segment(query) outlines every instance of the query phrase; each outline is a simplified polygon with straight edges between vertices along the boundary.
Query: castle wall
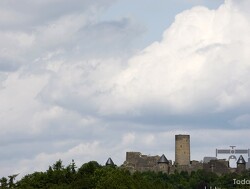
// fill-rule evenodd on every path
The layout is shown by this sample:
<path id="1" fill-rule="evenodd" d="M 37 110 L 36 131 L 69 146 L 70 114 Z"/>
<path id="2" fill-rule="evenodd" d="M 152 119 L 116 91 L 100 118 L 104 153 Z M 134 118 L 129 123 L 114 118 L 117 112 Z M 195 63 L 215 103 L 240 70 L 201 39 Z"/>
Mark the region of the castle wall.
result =
<path id="1" fill-rule="evenodd" d="M 160 171 L 167 173 L 169 172 L 169 166 L 172 162 L 170 160 L 169 165 L 165 164 L 158 164 L 158 162 L 160 158 L 160 156 L 151 156 L 143 155 L 139 152 L 127 152 L 126 155 L 126 160 L 123 164 L 122 167 L 124 167 L 132 172 L 138 171 L 142 172 L 149 171 L 161 172 Z"/>
<path id="2" fill-rule="evenodd" d="M 231 170 L 232 170 L 234 169 L 230 169 L 229 165 L 229 161 L 223 160 L 212 160 L 208 163 L 204 163 L 203 165 L 203 169 L 209 172 L 214 172 L 219 175 L 220 175 L 231 172 Z"/>
<path id="3" fill-rule="evenodd" d="M 238 173 L 245 171 L 246 169 L 246 164 L 238 164 L 236 170 L 236 172 L 240 172 Z"/>
<path id="4" fill-rule="evenodd" d="M 248 158 L 248 162 L 246 164 L 246 169 L 250 169 L 250 158 Z"/>

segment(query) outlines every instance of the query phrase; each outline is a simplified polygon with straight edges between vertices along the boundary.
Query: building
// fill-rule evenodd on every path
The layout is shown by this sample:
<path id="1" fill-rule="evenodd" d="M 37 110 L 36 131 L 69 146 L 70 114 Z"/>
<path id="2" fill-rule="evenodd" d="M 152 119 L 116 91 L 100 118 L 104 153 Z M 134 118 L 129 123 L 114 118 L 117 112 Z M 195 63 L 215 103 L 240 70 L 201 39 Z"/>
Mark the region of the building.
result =
<path id="1" fill-rule="evenodd" d="M 142 172 L 149 171 L 153 171 L 157 172 L 160 171 L 165 173 L 169 173 L 170 167 L 171 165 L 172 167 L 172 162 L 168 160 L 167 159 L 164 154 L 161 157 L 157 155 L 158 156 L 151 156 L 143 155 L 139 152 L 127 152 L 126 155 L 126 159 L 122 166 L 129 170 L 131 172 L 139 171 Z"/>
<path id="2" fill-rule="evenodd" d="M 190 165 L 190 136 L 188 135 L 175 135 L 175 164 L 177 165 L 186 166 Z"/>
<path id="3" fill-rule="evenodd" d="M 127 152 L 125 161 L 121 167 L 127 169 L 131 172 L 139 171 L 141 172 L 150 171 L 159 172 L 163 172 L 168 174 L 172 174 L 176 171 L 180 172 L 182 171 L 186 171 L 189 173 L 202 169 L 211 172 L 213 172 L 219 175 L 232 172 L 241 172 L 246 170 L 246 162 L 242 156 L 240 156 L 237 162 L 237 168 L 230 168 L 228 160 L 224 159 L 218 159 L 214 157 L 205 157 L 204 162 L 194 161 L 196 160 L 190 161 L 191 152 L 190 154 L 190 135 L 175 135 L 175 162 L 173 162 L 167 158 L 163 153 L 162 157 L 157 155 L 153 156 L 144 155 L 139 152 Z"/>
<path id="4" fill-rule="evenodd" d="M 215 157 L 204 157 L 203 159 L 203 163 L 208 163 L 212 160 L 217 160 L 217 158 Z"/>

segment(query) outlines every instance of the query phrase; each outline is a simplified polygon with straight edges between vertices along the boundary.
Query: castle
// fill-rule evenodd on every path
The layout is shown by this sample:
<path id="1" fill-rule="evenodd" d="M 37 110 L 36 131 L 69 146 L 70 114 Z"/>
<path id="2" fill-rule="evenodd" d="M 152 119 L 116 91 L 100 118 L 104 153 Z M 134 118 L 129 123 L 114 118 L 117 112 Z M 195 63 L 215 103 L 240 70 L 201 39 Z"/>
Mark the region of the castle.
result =
<path id="1" fill-rule="evenodd" d="M 148 171 L 161 172 L 169 174 L 176 172 L 186 171 L 189 173 L 196 170 L 203 169 L 207 171 L 213 172 L 219 175 L 226 173 L 235 172 L 239 173 L 246 170 L 246 165 L 247 163 L 241 154 L 237 161 L 237 167 L 232 169 L 229 165 L 229 160 L 223 159 L 218 159 L 215 157 L 205 157 L 203 162 L 195 161 L 196 160 L 191 161 L 190 158 L 191 153 L 190 152 L 190 135 L 175 135 L 175 161 L 168 160 L 164 154 L 161 156 L 155 155 L 157 156 L 152 156 L 144 155 L 139 152 L 127 152 L 125 162 L 120 166 L 132 172 L 138 171 L 141 172 Z M 110 157 L 106 164 L 107 165 L 114 164 Z M 236 157 L 231 155 L 230 157 Z M 248 152 L 249 154 L 249 149 Z"/>

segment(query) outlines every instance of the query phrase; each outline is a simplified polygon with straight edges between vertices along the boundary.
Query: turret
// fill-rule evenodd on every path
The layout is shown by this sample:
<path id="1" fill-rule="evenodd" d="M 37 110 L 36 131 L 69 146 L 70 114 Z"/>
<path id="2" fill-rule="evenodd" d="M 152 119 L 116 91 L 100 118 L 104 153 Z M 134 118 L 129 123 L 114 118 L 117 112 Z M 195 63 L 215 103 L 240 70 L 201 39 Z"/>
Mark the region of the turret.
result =
<path id="1" fill-rule="evenodd" d="M 158 164 L 169 164 L 169 161 L 167 159 L 164 154 L 163 154 L 158 161 Z"/>
<path id="2" fill-rule="evenodd" d="M 169 168 L 170 170 L 169 166 L 169 162 L 165 156 L 164 153 L 160 158 L 157 163 L 158 163 L 158 167 L 159 171 L 163 172 L 168 174 L 169 172 Z"/>
<path id="3" fill-rule="evenodd" d="M 239 158 L 237 161 L 237 172 L 241 172 L 245 170 L 246 170 L 246 162 L 241 154 Z"/>
<path id="4" fill-rule="evenodd" d="M 105 165 L 108 166 L 115 166 L 115 165 L 112 159 L 110 158 L 109 157 Z"/>

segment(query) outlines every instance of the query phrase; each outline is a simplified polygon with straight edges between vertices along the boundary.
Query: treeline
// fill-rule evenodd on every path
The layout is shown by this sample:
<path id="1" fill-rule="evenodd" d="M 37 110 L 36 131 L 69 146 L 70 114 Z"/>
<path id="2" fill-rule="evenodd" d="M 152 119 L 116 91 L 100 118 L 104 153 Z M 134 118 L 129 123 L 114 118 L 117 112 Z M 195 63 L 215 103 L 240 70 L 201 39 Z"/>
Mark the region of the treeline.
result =
<path id="1" fill-rule="evenodd" d="M 245 188 L 249 189 L 250 185 L 234 185 L 233 179 L 242 180 L 250 179 L 250 171 L 246 171 L 240 175 L 235 173 L 228 174 L 221 176 L 217 176 L 216 174 L 202 170 L 197 171 L 190 174 L 183 172 L 168 175 L 160 172 L 159 173 L 151 172 L 136 172 L 132 174 L 128 170 L 113 166 L 100 166 L 97 162 L 93 161 L 84 164 L 78 169 L 73 161 L 68 167 L 63 165 L 61 159 L 54 164 L 55 165 L 50 166 L 46 172 L 37 172 L 24 176 L 21 180 L 14 182 L 16 175 L 9 176 L 8 179 L 4 177 L 0 179 L 1 189 L 13 188 L 24 189 L 197 189 L 222 188 L 228 189 L 235 188 Z"/>

